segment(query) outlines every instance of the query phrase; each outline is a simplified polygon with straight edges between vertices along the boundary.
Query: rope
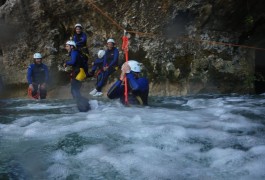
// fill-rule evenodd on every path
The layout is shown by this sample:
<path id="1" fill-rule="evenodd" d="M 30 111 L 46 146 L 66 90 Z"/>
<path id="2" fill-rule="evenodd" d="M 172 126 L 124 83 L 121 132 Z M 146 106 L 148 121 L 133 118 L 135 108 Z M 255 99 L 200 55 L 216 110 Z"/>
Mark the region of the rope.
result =
<path id="1" fill-rule="evenodd" d="M 261 50 L 261 51 L 265 51 L 265 48 L 260 48 L 253 46 L 242 45 L 238 44 L 228 43 L 213 41 L 205 40 L 192 39 L 181 37 L 178 38 L 181 39 L 190 41 L 194 41 L 196 42 L 203 43 L 214 44 L 227 46 L 238 47 L 250 49 Z"/>
<path id="2" fill-rule="evenodd" d="M 95 4 L 95 3 L 91 1 L 93 0 L 86 0 L 90 3 L 87 4 L 90 5 L 105 17 L 115 25 L 119 30 L 124 31 L 124 28 L 120 25 L 112 18 L 106 13 L 102 10 L 96 5 Z M 147 33 L 135 31 L 126 30 L 126 32 L 134 34 L 137 34 L 141 36 L 155 36 L 155 34 L 153 33 Z"/>
<path id="3" fill-rule="evenodd" d="M 193 39 L 181 37 L 177 37 L 180 39 L 182 39 L 188 41 L 194 41 L 202 43 L 205 43 L 214 44 L 227 46 L 238 47 L 250 49 L 265 51 L 265 48 L 260 48 L 253 46 L 242 45 L 238 44 L 228 43 L 214 41 L 204 40 Z M 124 31 L 124 27 L 123 29 L 121 25 L 120 25 L 112 18 L 106 13 L 102 10 L 96 5 L 95 4 L 92 0 L 86 0 L 90 3 L 87 4 L 90 5 L 105 17 L 115 25 L 119 30 Z M 135 31 L 126 30 L 126 32 L 139 35 L 140 36 L 162 36 L 152 33 L 147 33 Z"/>
<path id="4" fill-rule="evenodd" d="M 128 62 L 128 49 L 129 51 L 128 44 L 129 46 L 128 41 L 128 37 L 126 35 L 126 31 L 124 31 L 124 34 L 122 40 L 123 40 L 122 47 L 123 52 L 124 50 L 125 58 L 126 62 Z M 124 79 L 125 89 L 124 91 L 125 103 L 127 105 L 129 104 L 128 99 L 128 87 L 126 75 L 125 75 Z"/>
<path id="5" fill-rule="evenodd" d="M 89 5 L 93 6 L 93 8 L 94 8 L 99 12 L 105 17 L 113 23 L 118 29 L 122 30 L 125 28 L 123 28 L 115 21 L 109 16 L 108 15 L 107 13 L 106 13 L 97 6 L 94 4 L 95 3 L 90 0 L 86 0 L 89 1 Z"/>

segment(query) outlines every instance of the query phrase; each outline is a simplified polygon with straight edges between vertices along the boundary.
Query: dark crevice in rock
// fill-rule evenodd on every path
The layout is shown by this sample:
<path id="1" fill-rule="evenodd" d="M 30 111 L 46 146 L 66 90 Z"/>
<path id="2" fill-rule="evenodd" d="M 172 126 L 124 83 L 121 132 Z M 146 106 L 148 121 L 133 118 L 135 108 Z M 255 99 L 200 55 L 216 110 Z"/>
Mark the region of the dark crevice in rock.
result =
<path id="1" fill-rule="evenodd" d="M 6 0 L 0 0 L 0 7 L 6 3 Z"/>
<path id="2" fill-rule="evenodd" d="M 182 36 L 187 34 L 186 29 L 187 23 L 192 21 L 194 18 L 191 13 L 191 12 L 187 10 L 188 11 L 179 11 L 174 19 L 169 23 L 165 29 L 163 34 L 167 37 L 174 38 L 179 37 L 177 36 Z"/>

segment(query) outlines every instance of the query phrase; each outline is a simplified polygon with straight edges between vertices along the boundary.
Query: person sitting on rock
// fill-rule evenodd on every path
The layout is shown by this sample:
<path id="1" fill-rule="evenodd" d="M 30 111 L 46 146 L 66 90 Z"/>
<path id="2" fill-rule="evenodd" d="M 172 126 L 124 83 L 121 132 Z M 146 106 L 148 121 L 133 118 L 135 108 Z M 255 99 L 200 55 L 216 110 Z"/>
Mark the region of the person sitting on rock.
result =
<path id="1" fill-rule="evenodd" d="M 83 32 L 83 28 L 81 24 L 79 24 L 79 23 L 75 25 L 74 33 L 73 38 L 73 40 L 76 44 L 77 49 L 82 50 L 84 49 L 82 48 L 88 48 L 86 47 L 87 45 L 87 37 L 86 33 Z"/>
<path id="2" fill-rule="evenodd" d="M 84 62 L 85 67 L 84 68 L 86 74 L 88 77 L 88 67 L 87 62 L 88 64 L 88 58 L 89 52 L 87 46 L 87 37 L 86 33 L 83 32 L 83 26 L 80 23 L 76 24 L 75 25 L 73 39 L 73 40 L 76 44 L 76 48 L 80 51 L 80 57 L 81 55 Z"/>
<path id="3" fill-rule="evenodd" d="M 121 70 L 120 79 L 115 82 L 108 91 L 107 95 L 109 99 L 114 99 L 119 98 L 122 104 L 128 105 L 126 103 L 130 104 L 139 105 L 148 105 L 149 84 L 147 78 L 143 77 L 139 77 L 140 71 L 141 73 L 141 68 L 140 63 L 134 60 L 128 60 L 130 61 L 124 63 L 122 66 Z M 126 102 L 125 91 L 125 80 L 124 82 L 125 76 L 127 79 L 127 92 L 128 102 Z"/>
<path id="4" fill-rule="evenodd" d="M 96 73 L 97 80 L 96 87 L 102 77 L 103 67 L 103 63 L 105 54 L 105 50 L 99 50 L 97 55 L 98 57 L 93 63 L 92 69 L 90 73 L 89 71 L 89 77 L 93 77 L 95 74 Z M 92 90 L 89 94 L 91 95 L 95 95 L 97 93 L 97 89 Z"/>
<path id="5" fill-rule="evenodd" d="M 42 55 L 39 53 L 35 53 L 33 56 L 34 60 L 34 63 L 29 65 L 28 67 L 27 74 L 27 80 L 29 85 L 28 90 L 28 95 L 36 99 L 45 99 L 47 95 L 47 91 L 46 86 L 48 82 L 49 77 L 49 73 L 48 68 L 45 64 L 42 63 Z"/>
<path id="6" fill-rule="evenodd" d="M 96 85 L 96 91 L 93 90 L 90 94 L 94 96 L 101 96 L 104 94 L 101 92 L 103 87 L 107 82 L 108 78 L 112 73 L 116 71 L 116 69 L 118 66 L 119 51 L 118 50 L 115 46 L 115 41 L 112 39 L 108 39 L 107 42 L 107 49 L 105 52 L 103 64 L 103 70 L 98 76 L 98 81 Z"/>
<path id="7" fill-rule="evenodd" d="M 76 44 L 76 47 L 82 54 L 83 55 L 87 57 L 88 57 L 89 52 L 87 46 L 87 37 L 86 33 L 83 32 L 83 26 L 79 23 L 77 24 L 75 24 L 74 32 L 73 36 L 73 40 Z"/>

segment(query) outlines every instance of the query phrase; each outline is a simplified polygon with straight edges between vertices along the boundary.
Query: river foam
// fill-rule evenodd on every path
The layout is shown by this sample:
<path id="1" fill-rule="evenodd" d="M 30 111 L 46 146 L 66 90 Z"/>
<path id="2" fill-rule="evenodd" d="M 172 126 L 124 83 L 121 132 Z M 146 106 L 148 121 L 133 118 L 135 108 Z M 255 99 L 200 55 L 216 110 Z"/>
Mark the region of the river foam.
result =
<path id="1" fill-rule="evenodd" d="M 90 100 L 92 110 L 87 113 L 79 113 L 72 101 L 48 101 L 39 107 L 36 103 L 31 104 L 25 102 L 10 104 L 6 107 L 16 109 L 17 116 L 12 116 L 13 121 L 0 124 L 1 156 L 0 167 L 9 174 L 10 168 L 3 168 L 12 160 L 19 161 L 23 172 L 18 173 L 32 178 L 61 179 L 172 179 L 265 179 L 265 173 L 265 151 L 264 100 L 256 97 L 236 96 L 207 96 L 205 97 L 181 97 L 158 99 L 154 99 L 148 107 L 124 107 L 117 101 L 106 101 Z M 32 169 L 31 163 L 43 170 L 35 173 Z M 32 155 L 27 161 L 22 157 Z"/>

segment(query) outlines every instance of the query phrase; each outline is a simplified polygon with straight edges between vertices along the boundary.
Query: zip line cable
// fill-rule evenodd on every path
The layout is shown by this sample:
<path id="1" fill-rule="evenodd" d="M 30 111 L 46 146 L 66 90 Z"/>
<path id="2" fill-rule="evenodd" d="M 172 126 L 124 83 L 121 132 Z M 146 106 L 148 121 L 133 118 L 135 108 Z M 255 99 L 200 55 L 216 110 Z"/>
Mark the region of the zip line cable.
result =
<path id="1" fill-rule="evenodd" d="M 228 43 L 213 41 L 205 40 L 193 39 L 181 37 L 177 37 L 180 39 L 182 39 L 188 41 L 193 41 L 206 43 L 213 44 L 228 46 L 237 47 L 245 48 L 250 49 L 265 51 L 265 48 L 259 48 L 254 46 L 242 45 L 238 44 Z M 101 14 L 113 23 L 119 30 L 124 31 L 125 29 L 120 25 L 112 18 L 106 13 L 96 5 L 94 4 L 96 3 L 91 0 L 86 0 L 88 1 L 88 5 L 92 6 L 95 9 Z M 126 32 L 139 35 L 140 36 L 161 36 L 163 35 L 158 35 L 153 33 L 149 33 L 134 31 L 126 30 Z"/>

